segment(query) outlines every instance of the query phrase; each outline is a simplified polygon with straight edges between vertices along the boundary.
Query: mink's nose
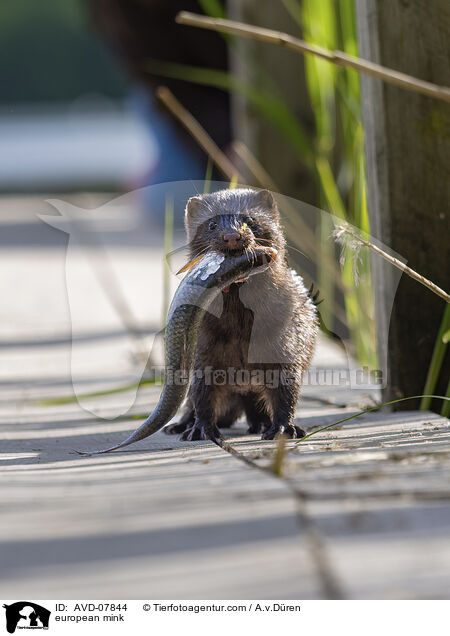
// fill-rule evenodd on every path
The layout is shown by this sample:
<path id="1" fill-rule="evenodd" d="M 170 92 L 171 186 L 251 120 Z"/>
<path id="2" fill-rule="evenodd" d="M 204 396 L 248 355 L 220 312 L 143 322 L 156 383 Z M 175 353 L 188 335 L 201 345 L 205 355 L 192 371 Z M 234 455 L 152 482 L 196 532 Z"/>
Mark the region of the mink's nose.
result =
<path id="1" fill-rule="evenodd" d="M 241 237 L 240 233 L 236 232 L 229 232 L 223 234 L 223 239 L 224 241 L 227 245 L 227 247 L 232 248 L 237 246 L 241 239 Z"/>

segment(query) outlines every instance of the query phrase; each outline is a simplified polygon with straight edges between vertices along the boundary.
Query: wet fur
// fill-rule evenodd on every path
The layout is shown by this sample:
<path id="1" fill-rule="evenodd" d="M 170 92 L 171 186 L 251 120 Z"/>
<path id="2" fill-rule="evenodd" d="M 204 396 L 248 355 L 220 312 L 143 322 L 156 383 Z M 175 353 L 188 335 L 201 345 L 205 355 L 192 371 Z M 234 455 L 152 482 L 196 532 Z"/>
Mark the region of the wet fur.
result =
<path id="1" fill-rule="evenodd" d="M 318 329 L 316 309 L 300 277 L 293 275 L 286 262 L 285 243 L 276 204 L 270 192 L 244 189 L 222 191 L 190 199 L 186 209 L 185 224 L 192 258 L 210 250 L 225 253 L 247 250 L 258 244 L 273 247 L 278 251 L 278 257 L 267 271 L 250 278 L 243 284 L 233 284 L 227 293 L 222 293 L 223 309 L 220 317 L 208 312 L 204 317 L 197 346 L 195 370 L 226 370 L 230 368 L 251 371 L 257 369 L 285 374 L 291 380 L 274 388 L 266 384 L 254 386 L 207 385 L 202 377 L 195 374 L 190 386 L 185 412 L 178 424 L 173 424 L 165 430 L 169 433 L 180 433 L 183 440 L 204 439 L 211 436 L 220 442 L 220 428 L 231 426 L 242 414 L 246 415 L 250 433 L 262 433 L 263 439 L 271 439 L 281 433 L 293 438 L 303 433 L 294 427 L 294 414 L 303 376 L 310 362 Z M 240 232 L 239 246 L 230 249 L 222 235 L 231 231 Z M 252 342 L 251 354 L 257 361 L 249 362 L 249 348 Z"/>

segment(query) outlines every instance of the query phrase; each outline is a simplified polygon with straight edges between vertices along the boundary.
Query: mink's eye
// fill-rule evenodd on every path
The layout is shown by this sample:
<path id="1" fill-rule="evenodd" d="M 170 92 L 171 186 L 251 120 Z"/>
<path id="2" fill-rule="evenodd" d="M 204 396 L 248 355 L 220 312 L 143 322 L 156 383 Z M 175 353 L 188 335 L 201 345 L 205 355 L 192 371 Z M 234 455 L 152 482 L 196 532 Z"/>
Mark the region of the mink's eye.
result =
<path id="1" fill-rule="evenodd" d="M 211 220 L 209 223 L 209 230 L 213 230 L 217 227 L 217 223 L 215 221 Z"/>

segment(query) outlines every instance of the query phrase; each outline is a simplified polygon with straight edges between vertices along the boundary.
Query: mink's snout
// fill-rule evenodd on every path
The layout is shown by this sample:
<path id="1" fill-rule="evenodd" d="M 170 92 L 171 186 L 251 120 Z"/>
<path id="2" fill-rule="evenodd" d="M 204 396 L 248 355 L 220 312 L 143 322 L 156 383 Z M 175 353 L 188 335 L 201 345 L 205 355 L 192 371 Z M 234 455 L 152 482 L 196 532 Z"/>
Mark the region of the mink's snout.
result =
<path id="1" fill-rule="evenodd" d="M 249 232 L 241 231 L 237 229 L 228 229 L 220 232 L 215 241 L 215 248 L 225 254 L 236 256 L 241 254 L 253 244 L 253 238 Z"/>
<path id="2" fill-rule="evenodd" d="M 234 232 L 227 232 L 223 233 L 222 238 L 226 245 L 231 249 L 237 248 L 239 244 L 242 240 L 242 237 L 240 233 L 236 231 L 232 231 Z"/>

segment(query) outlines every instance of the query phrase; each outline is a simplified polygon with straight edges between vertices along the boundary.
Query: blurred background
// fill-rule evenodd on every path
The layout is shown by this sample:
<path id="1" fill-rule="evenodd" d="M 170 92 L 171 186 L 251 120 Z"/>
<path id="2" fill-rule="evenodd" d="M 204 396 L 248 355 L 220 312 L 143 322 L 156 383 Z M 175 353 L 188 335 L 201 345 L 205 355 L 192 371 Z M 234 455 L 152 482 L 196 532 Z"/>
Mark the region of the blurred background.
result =
<path id="1" fill-rule="evenodd" d="M 338 196 L 329 161 L 336 162 L 340 188 L 352 203 L 349 218 L 355 217 L 367 230 L 366 213 L 363 202 L 362 143 L 357 75 L 335 76 L 313 59 L 306 70 L 301 56 L 262 45 L 257 55 L 253 44 L 178 25 L 175 21 L 176 12 L 185 9 L 221 15 L 226 8 L 215 2 L 172 2 L 104 0 L 45 0 L 37 5 L 8 1 L 0 9 L 0 25 L 5 54 L 1 61 L 0 118 L 0 212 L 3 247 L 27 248 L 25 262 L 35 261 L 31 247 L 49 250 L 67 245 L 67 236 L 41 223 L 36 215 L 49 212 L 44 200 L 56 196 L 74 205 L 92 210 L 91 218 L 121 219 L 121 229 L 103 226 L 103 244 L 147 251 L 160 270 L 162 245 L 178 248 L 183 244 L 182 216 L 187 197 L 210 188 L 213 179 L 221 181 L 214 188 L 228 187 L 230 176 L 218 169 L 195 140 L 155 97 L 155 89 L 162 83 L 170 89 L 188 113 L 196 119 L 237 170 L 233 180 L 278 191 L 294 200 L 283 209 L 293 265 L 323 294 L 322 310 L 327 328 L 350 342 L 348 318 L 362 362 L 376 368 L 372 299 L 367 286 L 362 286 L 364 304 L 361 317 L 357 302 L 346 310 L 338 253 L 329 237 L 333 221 L 308 207 L 323 204 L 326 187 L 320 180 L 321 174 Z M 154 305 L 131 310 L 137 321 L 156 326 L 165 307 L 172 291 L 160 287 L 171 283 L 158 273 L 153 285 L 158 291 Z M 264 22 L 269 18 L 293 33 L 297 32 L 299 15 L 287 4 L 276 9 L 268 3 L 246 17 Z M 339 17 L 329 3 L 327 22 L 316 36 L 325 44 L 337 44 Z M 334 110 L 340 105 L 347 130 L 355 123 L 355 130 L 335 143 Z M 347 2 L 349 32 L 344 35 L 347 46 L 356 49 L 353 7 Z M 3 327 L 5 336 L 32 315 L 22 309 L 22 318 L 8 315 Z M 317 30 L 318 13 L 305 1 L 303 18 L 307 19 L 308 33 Z M 174 211 L 174 228 L 169 228 L 170 237 L 164 236 L 167 201 L 170 194 Z M 343 100 L 336 106 L 339 79 L 348 93 L 349 107 Z M 323 175 L 314 167 L 313 148 L 320 147 Z M 252 161 L 260 165 L 264 183 L 250 168 Z M 240 3 L 230 3 L 230 14 L 239 18 Z M 109 288 L 119 287 L 118 274 L 111 274 Z M 134 191 L 125 201 L 115 202 L 115 196 Z M 109 214 L 98 215 L 98 208 L 108 202 Z M 85 329 L 94 327 L 88 311 Z M 109 257 L 111 272 L 118 252 Z M 23 326 L 31 336 L 35 323 Z M 352 279 L 350 260 L 345 277 Z M 367 329 L 361 329 L 361 319 L 367 320 Z M 134 284 L 121 281 L 127 290 Z"/>
<path id="2" fill-rule="evenodd" d="M 111 255 L 100 286 L 109 298 L 118 322 L 143 333 L 160 326 L 176 279 L 168 274 L 177 268 L 167 265 L 167 255 L 183 245 L 182 213 L 187 197 L 197 192 L 242 183 L 282 193 L 279 201 L 288 240 L 290 261 L 321 299 L 322 332 L 342 343 L 360 368 L 382 371 L 383 383 L 391 385 L 390 397 L 423 391 L 442 311 L 439 301 L 411 327 L 421 343 L 409 377 L 392 371 L 387 342 L 393 301 L 399 278 L 398 273 L 373 277 L 373 261 L 367 251 L 337 246 L 331 237 L 337 223 L 345 221 L 368 236 L 380 224 L 369 220 L 368 203 L 377 187 L 367 182 L 360 77 L 356 71 L 337 67 L 312 55 L 306 57 L 280 47 L 176 24 L 175 15 L 182 9 L 217 17 L 225 16 L 255 25 L 270 26 L 331 50 L 336 49 L 359 55 L 358 34 L 363 32 L 364 10 L 361 6 L 358 25 L 354 0 L 284 0 L 280 2 L 241 0 L 193 0 L 166 2 L 154 0 L 42 0 L 38 3 L 5 0 L 0 9 L 0 28 L 3 53 L 0 63 L 0 239 L 6 264 L 13 273 L 11 248 L 16 245 L 18 261 L 35 263 L 38 246 L 47 250 L 67 246 L 67 236 L 40 222 L 36 215 L 50 213 L 45 199 L 56 198 L 93 211 L 102 208 L 110 224 L 102 242 L 127 250 L 126 263 L 139 249 L 150 259 L 156 296 L 146 303 L 139 288 L 134 301 L 126 298 L 132 283 L 119 280 Z M 155 95 L 161 84 L 168 87 L 188 115 L 194 117 L 231 167 L 231 174 L 203 151 L 197 140 Z M 4 308 L 2 327 L 4 340 L 23 323 L 24 333 L 30 334 L 35 323 L 22 305 L 19 317 Z M 419 252 L 413 242 L 395 245 L 388 240 L 392 232 L 376 231 L 376 239 L 387 242 L 408 260 Z M 401 306 L 395 342 L 401 340 L 404 322 L 410 315 L 407 298 Z M 403 352 L 410 348 L 405 340 L 396 350 L 397 368 L 412 368 Z M 434 271 L 445 272 L 448 253 L 437 250 L 440 260 Z M 396 104 L 403 98 L 400 89 L 386 89 Z M 407 100 L 426 100 L 406 92 Z M 399 30 L 405 17 L 396 12 Z M 417 262 L 422 267 L 430 260 L 424 257 Z M 384 37 L 394 39 L 395 27 Z M 142 279 L 142 267 L 132 274 Z M 86 328 L 93 326 L 87 311 Z M 125 201 L 116 196 L 131 193 Z M 447 390 L 445 377 L 440 389 Z"/>
<path id="3" fill-rule="evenodd" d="M 174 19 L 177 3 L 142 3 L 98 2 L 86 0 L 45 0 L 37 6 L 24 1 L 3 3 L 0 13 L 0 28 L 5 53 L 0 66 L 2 81 L 0 92 L 1 116 L 1 163 L 0 186 L 4 192 L 37 192 L 83 190 L 118 192 L 165 181 L 204 177 L 207 161 L 195 143 L 182 137 L 167 116 L 158 112 L 153 95 L 155 78 L 148 75 L 144 65 L 146 59 L 159 56 L 224 66 L 226 62 L 225 46 L 219 42 L 218 55 L 212 55 L 208 42 L 216 38 L 208 34 L 203 47 L 203 38 L 184 29 L 185 43 L 177 37 Z M 230 141 L 229 99 L 217 90 L 190 88 L 180 81 L 182 88 L 180 96 L 194 115 L 199 116 L 221 146 Z M 197 40 L 200 51 L 185 53 Z"/>

